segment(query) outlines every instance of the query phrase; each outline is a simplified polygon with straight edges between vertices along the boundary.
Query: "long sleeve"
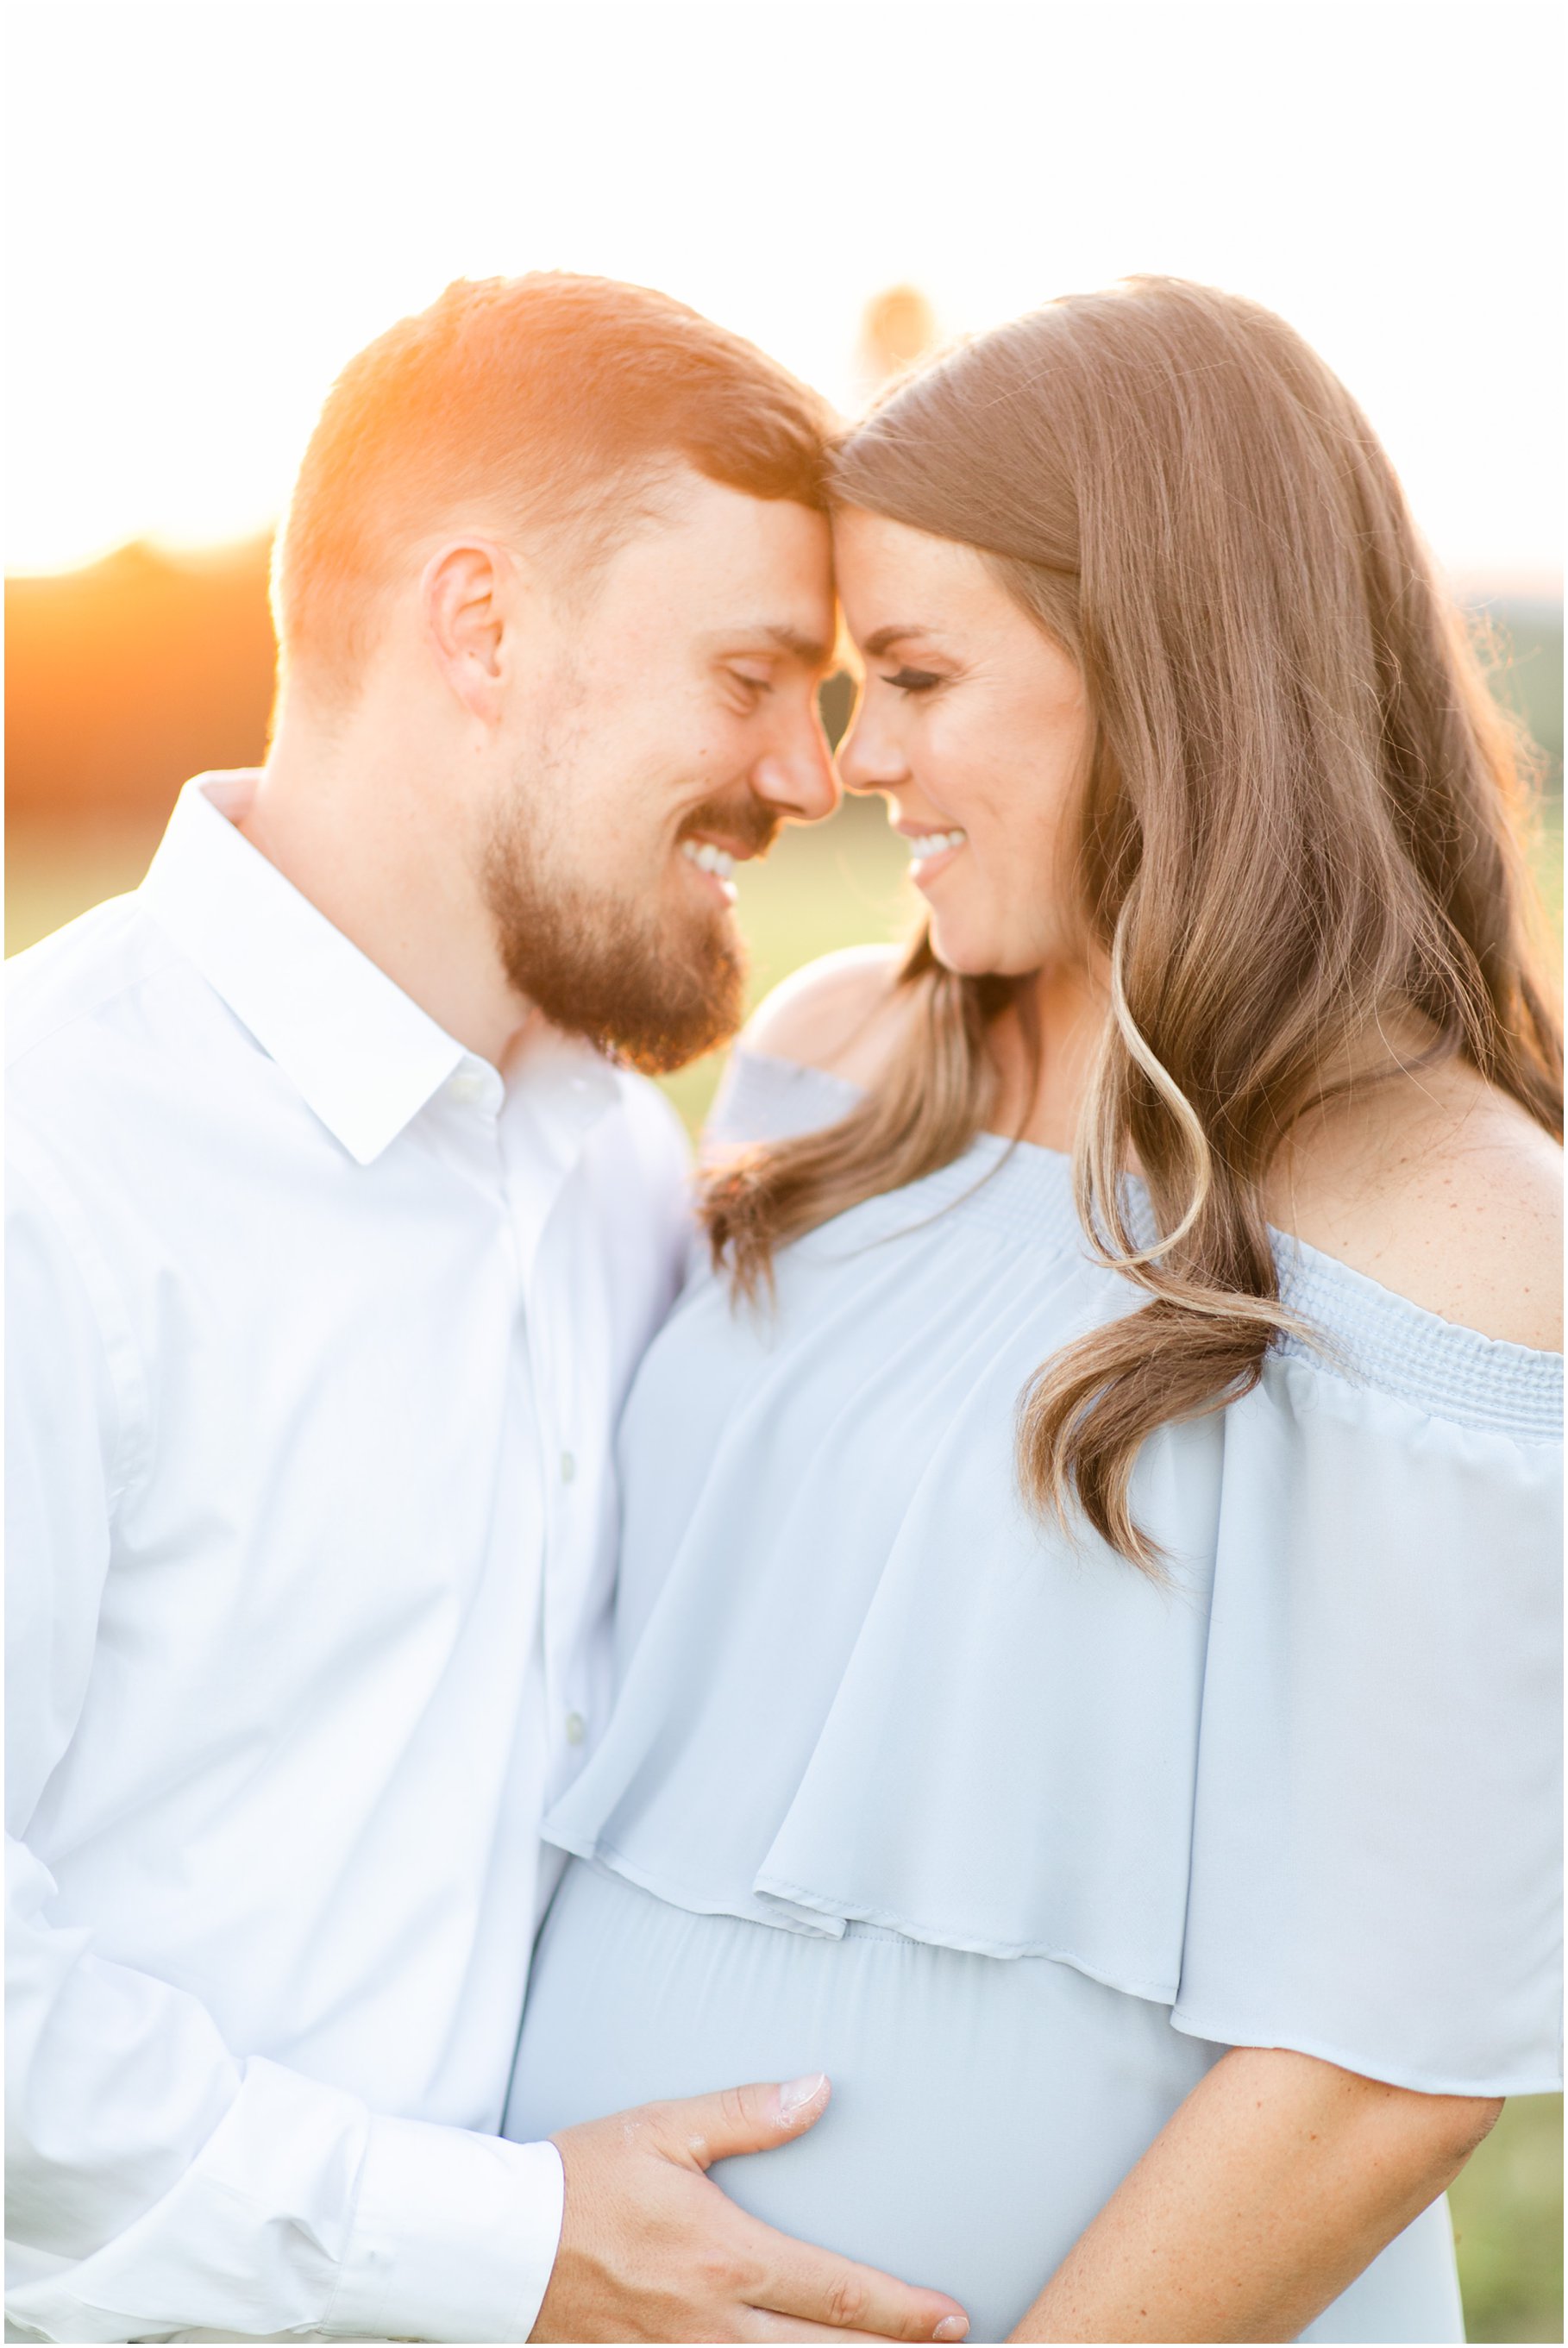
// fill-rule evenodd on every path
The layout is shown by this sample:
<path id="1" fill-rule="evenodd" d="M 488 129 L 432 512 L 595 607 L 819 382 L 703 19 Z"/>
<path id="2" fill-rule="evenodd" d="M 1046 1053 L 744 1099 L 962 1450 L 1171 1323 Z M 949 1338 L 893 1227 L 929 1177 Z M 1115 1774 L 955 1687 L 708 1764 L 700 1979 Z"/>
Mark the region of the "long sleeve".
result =
<path id="1" fill-rule="evenodd" d="M 211 2013 L 186 1987 L 111 1961 L 95 1944 L 93 1918 L 62 1913 L 55 1880 L 29 1841 L 80 1715 L 95 1659 L 117 1508 L 149 1439 L 128 1327 L 117 1319 L 114 1286 L 85 1231 L 66 1234 L 21 1173 L 11 1181 L 8 1259 L 7 2317 L 25 2335 L 113 2342 L 200 2328 L 241 2333 L 522 2340 L 531 2326 L 559 2240 L 562 2179 L 555 2149 L 375 2113 L 358 2096 L 226 2044 Z"/>

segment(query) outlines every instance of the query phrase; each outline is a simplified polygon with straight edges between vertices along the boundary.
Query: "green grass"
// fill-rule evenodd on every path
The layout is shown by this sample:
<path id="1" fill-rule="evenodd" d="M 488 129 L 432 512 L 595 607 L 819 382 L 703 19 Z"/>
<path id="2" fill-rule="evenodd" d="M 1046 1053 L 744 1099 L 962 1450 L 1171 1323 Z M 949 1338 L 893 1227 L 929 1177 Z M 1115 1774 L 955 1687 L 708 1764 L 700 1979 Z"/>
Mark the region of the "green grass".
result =
<path id="1" fill-rule="evenodd" d="M 1563 2342 L 1563 2115 L 1562 2096 L 1519 2097 L 1508 2102 L 1497 2126 L 1450 2191 L 1450 2200 L 1469 2337 L 1472 2342 Z"/>
<path id="2" fill-rule="evenodd" d="M 1562 2341 L 1562 2098 L 1531 2097 L 1512 2102 L 1453 2190 L 1452 2201 L 1470 2336 L 1473 2341 Z M 913 920 L 917 901 L 906 880 L 906 854 L 885 823 L 880 804 L 850 803 L 828 826 L 786 831 L 768 860 L 741 875 L 740 916 L 752 955 L 752 1000 L 804 963 L 843 944 L 900 937 Z M 98 829 L 90 838 L 15 830 L 7 845 L 6 944 L 9 953 L 26 946 L 101 899 L 137 885 L 157 840 L 145 828 Z M 1543 894 L 1562 932 L 1562 801 L 1552 798 L 1544 808 L 1534 858 Z M 715 1054 L 668 1080 L 667 1089 L 691 1126 L 699 1124 L 717 1080 L 721 1057 Z"/>
<path id="3" fill-rule="evenodd" d="M 1531 860 L 1541 898 L 1553 930 L 1559 959 L 1563 944 L 1563 800 L 1559 793 L 1544 798 L 1534 812 L 1530 839 Z"/>

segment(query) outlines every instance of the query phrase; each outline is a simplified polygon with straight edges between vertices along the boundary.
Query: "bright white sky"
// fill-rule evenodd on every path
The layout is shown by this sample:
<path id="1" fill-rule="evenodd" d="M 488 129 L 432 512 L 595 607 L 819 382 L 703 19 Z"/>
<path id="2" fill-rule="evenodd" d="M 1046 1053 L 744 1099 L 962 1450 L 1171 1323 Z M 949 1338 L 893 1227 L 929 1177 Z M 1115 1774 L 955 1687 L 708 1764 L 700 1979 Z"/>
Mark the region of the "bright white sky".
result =
<path id="1" fill-rule="evenodd" d="M 864 297 L 901 278 L 923 286 L 947 329 L 980 329 L 1048 297 L 1143 269 L 1186 274 L 1253 295 L 1284 312 L 1343 374 L 1386 438 L 1439 556 L 1457 573 L 1546 585 L 1561 556 L 1557 10 L 1516 0 L 1281 0 L 908 5 L 725 0 L 725 5 L 469 5 L 469 0 L 199 0 L 199 5 L 12 4 L 5 125 L 11 212 L 8 570 L 66 567 L 139 534 L 186 546 L 253 532 L 275 515 L 325 384 L 347 355 L 454 277 L 562 266 L 659 284 L 763 344 L 842 403 L 853 401 L 852 351 Z"/>

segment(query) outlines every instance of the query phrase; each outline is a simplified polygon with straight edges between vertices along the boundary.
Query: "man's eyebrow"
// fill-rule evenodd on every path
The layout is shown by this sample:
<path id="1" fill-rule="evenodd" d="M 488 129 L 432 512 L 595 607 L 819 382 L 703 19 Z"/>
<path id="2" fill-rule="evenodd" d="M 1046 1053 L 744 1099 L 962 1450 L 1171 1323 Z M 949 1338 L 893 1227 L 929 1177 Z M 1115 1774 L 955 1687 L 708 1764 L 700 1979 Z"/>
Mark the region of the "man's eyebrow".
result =
<path id="1" fill-rule="evenodd" d="M 764 643 L 795 658 L 809 669 L 827 669 L 833 662 L 834 649 L 814 637 L 786 623 L 769 623 L 725 633 L 723 642 L 733 646 L 745 639 Z"/>
<path id="2" fill-rule="evenodd" d="M 905 638 L 921 635 L 925 632 L 919 623 L 896 623 L 876 631 L 865 640 L 862 649 L 866 656 L 874 658 L 882 656 L 897 643 Z"/>

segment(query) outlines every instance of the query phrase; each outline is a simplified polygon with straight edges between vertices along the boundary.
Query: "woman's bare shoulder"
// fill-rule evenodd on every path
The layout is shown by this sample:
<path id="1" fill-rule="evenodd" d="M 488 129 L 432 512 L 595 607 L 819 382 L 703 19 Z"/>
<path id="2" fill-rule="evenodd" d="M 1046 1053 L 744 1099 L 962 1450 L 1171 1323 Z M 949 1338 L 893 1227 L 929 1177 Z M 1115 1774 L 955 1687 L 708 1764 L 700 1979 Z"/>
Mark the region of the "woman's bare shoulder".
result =
<path id="1" fill-rule="evenodd" d="M 1387 1081 L 1305 1123 L 1268 1183 L 1269 1213 L 1276 1224 L 1448 1321 L 1530 1347 L 1557 1352 L 1563 1344 L 1563 1152 L 1521 1106 L 1466 1068 L 1453 1067 Z"/>
<path id="2" fill-rule="evenodd" d="M 791 974 L 769 994 L 748 1023 L 741 1041 L 750 1048 L 866 1084 L 878 1074 L 900 1026 L 906 1002 L 896 986 L 904 952 L 894 946 L 864 945 L 830 953 Z"/>

